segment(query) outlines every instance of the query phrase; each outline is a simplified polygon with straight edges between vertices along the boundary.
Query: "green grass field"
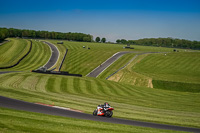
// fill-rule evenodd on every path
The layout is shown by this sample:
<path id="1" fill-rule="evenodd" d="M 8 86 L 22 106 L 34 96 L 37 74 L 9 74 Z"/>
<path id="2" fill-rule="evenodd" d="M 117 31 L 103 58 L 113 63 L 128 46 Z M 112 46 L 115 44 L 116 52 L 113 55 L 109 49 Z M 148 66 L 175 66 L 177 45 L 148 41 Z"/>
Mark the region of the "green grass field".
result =
<path id="1" fill-rule="evenodd" d="M 0 47 L 0 67 L 4 67 L 13 65 L 19 61 L 19 59 L 21 59 L 29 50 L 30 46 L 30 42 L 26 40 L 20 39 L 9 39 L 10 41 L 1 46 Z"/>
<path id="2" fill-rule="evenodd" d="M 139 62 L 144 58 L 149 55 L 147 54 L 143 54 L 145 55 L 140 55 L 138 56 L 129 64 L 123 69 L 119 71 L 114 75 L 109 78 L 108 80 L 109 80 L 121 83 L 133 85 L 138 86 L 148 87 L 153 88 L 152 83 L 152 78 L 149 77 L 135 72 L 132 69 L 132 68 L 135 64 Z M 113 65 L 112 66 L 111 64 L 110 69 L 113 69 Z"/>
<path id="3" fill-rule="evenodd" d="M 115 108 L 113 117 L 145 121 L 200 128 L 200 111 L 199 74 L 199 60 L 200 54 L 196 52 L 189 52 L 181 48 L 179 53 L 167 53 L 167 55 L 161 54 L 150 54 L 140 55 L 125 68 L 107 80 L 104 79 L 129 61 L 137 54 L 127 54 L 123 56 L 96 78 L 85 77 L 88 73 L 98 66 L 115 53 L 121 51 L 127 51 L 127 49 L 122 49 L 124 45 L 114 44 L 92 43 L 64 41 L 64 44 L 56 44 L 57 40 L 48 40 L 56 45 L 60 52 L 60 57 L 57 63 L 54 67 L 58 68 L 68 47 L 69 50 L 61 70 L 84 75 L 84 77 L 78 77 L 51 75 L 40 74 L 27 72 L 28 70 L 32 70 L 44 65 L 48 60 L 51 54 L 47 45 L 37 41 L 33 41 L 33 49 L 29 55 L 16 67 L 6 70 L 27 71 L 25 72 L 11 73 L 0 75 L 0 95 L 5 96 L 35 103 L 37 102 L 75 109 L 81 110 L 86 113 L 92 113 L 96 106 L 107 101 Z M 1 108 L 0 118 L 5 121 L 0 128 L 3 132 L 22 131 L 24 126 L 24 132 L 29 130 L 35 132 L 43 130 L 49 132 L 57 132 L 65 131 L 65 126 L 62 128 L 60 125 L 66 120 L 63 124 L 69 126 L 69 132 L 78 132 L 82 130 L 84 132 L 98 132 L 97 129 L 106 129 L 97 127 L 96 124 L 105 125 L 104 123 L 96 122 L 45 115 L 44 119 L 41 114 L 10 110 Z M 124 131 L 129 132 L 166 132 L 168 131 L 146 128 L 142 128 L 131 126 L 108 124 L 107 127 L 111 127 L 110 132 Z M 155 47 L 135 46 L 133 51 L 146 52 L 171 52 L 174 50 L 170 48 Z M 42 118 L 47 122 L 42 128 L 39 124 Z M 37 124 L 37 128 L 34 130 L 33 126 L 25 123 L 30 123 L 28 122 Z M 34 119 L 30 119 L 28 115 L 35 115 Z M 80 123 L 81 128 L 74 128 Z M 56 124 L 55 129 L 50 126 Z M 192 91 L 187 91 L 190 86 Z M 55 119 L 52 123 L 51 119 Z M 15 117 L 19 115 L 20 118 Z M 91 126 L 86 126 L 88 124 Z"/>
<path id="4" fill-rule="evenodd" d="M 160 54 L 151 54 L 141 55 L 136 58 L 131 64 L 124 69 L 120 71 L 115 75 L 109 78 L 109 80 L 112 80 L 118 82 L 135 85 L 142 86 L 144 86 L 158 88 L 171 90 L 191 92 L 200 92 L 200 67 L 199 69 L 200 63 L 200 53 L 198 52 L 182 52 L 178 53 L 168 53 L 165 55 L 164 53 Z M 152 83 L 152 86 L 147 84 L 149 84 L 149 82 Z"/>
<path id="5" fill-rule="evenodd" d="M 0 132 L 12 133 L 13 132 L 17 133 L 20 132 L 27 132 L 31 133 L 40 132 L 47 132 L 62 133 L 66 132 L 71 133 L 77 132 L 82 133 L 100 133 L 104 132 L 115 133 L 140 133 L 138 132 L 147 133 L 164 133 L 162 132 L 169 133 L 180 133 L 182 132 L 168 130 L 164 130 L 149 128 L 140 127 L 124 125 L 117 124 L 113 124 L 102 122 L 95 122 L 93 121 L 76 119 L 63 117 L 53 116 L 42 114 L 29 112 L 13 110 L 10 109 L 0 108 Z"/>
<path id="6" fill-rule="evenodd" d="M 200 79 L 200 56 L 200 52 L 183 52 L 181 53 L 169 53 L 165 55 L 166 54 L 152 54 L 148 56 L 142 60 L 134 66 L 132 68 L 134 71 L 151 77 L 154 79 L 170 81 L 184 82 L 193 83 L 199 83 Z"/>
<path id="7" fill-rule="evenodd" d="M 143 87 L 139 87 L 123 84 L 113 82 L 99 79 L 91 78 L 84 78 L 65 76 L 59 76 L 39 74 L 29 73 L 11 73 L 9 74 L 0 75 L 0 91 L 1 95 L 36 103 L 37 102 L 48 104 L 54 104 L 58 106 L 67 107 L 84 111 L 85 113 L 89 113 L 91 114 L 98 104 L 108 101 L 111 105 L 115 107 L 114 117 L 119 117 L 129 119 L 171 124 L 178 125 L 197 127 L 199 127 L 200 119 L 200 102 L 198 102 L 200 99 L 200 94 L 192 93 L 174 92 Z"/>
<path id="8" fill-rule="evenodd" d="M 12 68 L 0 70 L 3 71 L 30 71 L 38 68 L 45 65 L 49 59 L 51 55 L 51 52 L 49 46 L 41 42 L 36 41 L 32 40 L 32 49 L 30 53 L 16 66 Z M 11 57 L 9 56 L 11 53 L 15 53 L 15 49 L 16 51 L 19 49 L 15 47 L 16 48 L 10 49 L 13 47 L 8 48 L 9 53 L 8 54 L 6 57 Z M 22 43 L 18 41 L 18 39 L 13 39 L 13 42 L 18 43 L 19 43 L 20 46 L 21 44 Z M 19 39 L 23 42 L 28 42 L 28 40 L 25 40 Z M 7 64 L 6 61 L 3 61 L 4 64 Z M 7 45 L 6 43 L 5 47 Z M 20 56 L 21 58 L 21 55 Z"/>

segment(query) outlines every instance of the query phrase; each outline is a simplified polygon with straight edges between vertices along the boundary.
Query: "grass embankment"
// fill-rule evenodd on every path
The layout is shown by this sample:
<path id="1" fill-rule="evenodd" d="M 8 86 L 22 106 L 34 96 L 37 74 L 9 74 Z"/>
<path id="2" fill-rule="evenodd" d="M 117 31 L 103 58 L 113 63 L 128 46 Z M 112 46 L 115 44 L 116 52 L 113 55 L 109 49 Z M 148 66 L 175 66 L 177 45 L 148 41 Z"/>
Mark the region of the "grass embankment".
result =
<path id="1" fill-rule="evenodd" d="M 30 42 L 28 40 L 18 39 L 9 39 L 10 41 L 5 43 L 4 45 L 0 46 L 0 67 L 4 67 L 11 66 L 15 64 L 29 51 L 30 47 Z"/>
<path id="2" fill-rule="evenodd" d="M 132 66 L 133 71 L 147 76 L 152 78 L 153 82 L 154 88 L 158 88 L 172 90 L 176 91 L 195 92 L 200 92 L 200 67 L 199 69 L 200 63 L 200 53 L 198 52 L 196 53 L 178 53 L 160 54 L 150 55 L 145 58 L 139 63 L 137 63 L 133 68 Z"/>
<path id="3" fill-rule="evenodd" d="M 179 91 L 200 92 L 200 68 L 197 66 L 200 66 L 200 53 L 198 52 L 183 52 L 179 53 L 168 53 L 165 55 L 164 53 L 160 54 L 151 54 L 141 55 L 136 58 L 133 62 L 124 69 L 120 71 L 109 79 L 118 82 L 142 86 L 147 86 L 157 88 L 172 90 Z M 152 82 L 152 86 L 147 84 L 151 84 Z M 138 78 L 138 82 L 136 82 L 137 80 Z"/>
<path id="4" fill-rule="evenodd" d="M 194 53 L 190 53 L 184 52 L 186 53 L 169 53 L 165 55 L 166 54 L 153 54 L 148 56 L 142 60 L 133 67 L 133 70 L 139 73 L 144 74 L 151 77 L 155 79 L 161 80 L 172 81 L 182 82 L 195 83 L 199 83 L 200 79 L 200 52 Z"/>
<path id="5" fill-rule="evenodd" d="M 135 64 L 139 62 L 149 54 L 143 54 L 145 55 L 140 55 L 135 58 L 132 62 L 123 69 L 119 71 L 114 75 L 109 78 L 108 80 L 111 80 L 117 82 L 133 85 L 140 86 L 148 87 L 153 88 L 152 83 L 152 79 L 150 77 L 142 75 L 142 74 L 137 73 L 132 70 L 132 68 Z M 109 67 L 111 68 L 109 69 L 113 69 L 113 65 Z"/>
<path id="6" fill-rule="evenodd" d="M 51 55 L 51 53 L 50 49 L 48 45 L 41 42 L 36 41 L 32 40 L 32 49 L 30 53 L 16 66 L 12 68 L 6 69 L 2 69 L 2 71 L 24 71 L 28 70 L 30 71 L 38 68 L 46 64 L 49 59 Z M 8 53 L 12 53 L 16 50 L 18 50 L 16 46 L 15 48 L 11 49 L 10 48 L 7 50 L 11 51 Z M 4 61 L 3 62 L 4 64 L 8 64 Z M 9 55 L 8 55 L 5 57 L 9 57 Z M 25 42 L 28 40 L 22 40 L 25 41 Z M 13 40 L 18 40 L 16 39 L 15 39 Z M 21 40 L 23 39 L 19 39 Z"/>
<path id="7" fill-rule="evenodd" d="M 156 133 L 161 133 L 165 132 L 166 133 L 175 132 L 179 133 L 178 131 L 164 130 L 148 128 L 132 126 L 116 124 L 112 124 L 103 122 L 97 122 L 86 120 L 76 119 L 63 117 L 47 115 L 43 114 L 29 112 L 13 110 L 10 109 L 0 108 L 0 120 L 1 118 L 0 125 L 0 132 L 16 132 L 14 133 L 21 132 L 51 132 L 61 133 L 66 132 L 70 133 L 72 132 L 76 132 L 83 133 L 81 132 L 94 133 L 100 133 L 104 132 L 115 133 L 122 133 L 120 132 L 127 133 L 140 133 L 138 132 L 147 133 L 151 132 Z"/>
<path id="8" fill-rule="evenodd" d="M 84 78 L 65 76 L 45 75 L 41 74 L 27 73 L 12 73 L 0 75 L 0 91 L 1 95 L 26 101 L 33 102 L 39 102 L 47 104 L 54 104 L 58 106 L 67 107 L 84 111 L 91 114 L 98 104 L 108 101 L 111 105 L 115 107 L 114 117 L 119 117 L 129 119 L 171 124 L 196 127 L 200 127 L 200 94 L 195 93 L 191 93 L 175 92 L 134 86 L 123 84 L 92 78 Z"/>

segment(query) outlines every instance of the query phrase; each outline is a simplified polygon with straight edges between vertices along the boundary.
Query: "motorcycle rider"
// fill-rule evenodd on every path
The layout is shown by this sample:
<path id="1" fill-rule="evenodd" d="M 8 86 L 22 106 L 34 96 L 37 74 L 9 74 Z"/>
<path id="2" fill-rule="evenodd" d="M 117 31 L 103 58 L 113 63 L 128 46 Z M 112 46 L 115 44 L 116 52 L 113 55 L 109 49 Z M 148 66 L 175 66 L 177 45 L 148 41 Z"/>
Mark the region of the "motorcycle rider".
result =
<path id="1" fill-rule="evenodd" d="M 102 104 L 98 105 L 97 110 L 98 110 L 97 114 L 101 114 L 105 111 L 103 110 L 107 110 L 110 106 L 106 101 L 103 106 Z"/>

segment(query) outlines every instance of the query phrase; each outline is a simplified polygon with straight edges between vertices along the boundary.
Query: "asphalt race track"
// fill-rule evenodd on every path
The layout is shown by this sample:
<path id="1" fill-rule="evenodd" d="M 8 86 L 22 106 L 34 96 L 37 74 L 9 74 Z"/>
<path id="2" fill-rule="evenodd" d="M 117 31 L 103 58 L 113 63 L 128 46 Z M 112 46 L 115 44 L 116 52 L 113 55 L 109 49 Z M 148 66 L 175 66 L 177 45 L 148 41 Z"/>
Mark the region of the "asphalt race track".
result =
<path id="1" fill-rule="evenodd" d="M 106 122 L 112 123 L 129 125 L 147 127 L 162 129 L 173 130 L 181 131 L 196 132 L 200 132 L 200 129 L 196 128 L 184 127 L 169 125 L 152 123 L 148 122 L 144 122 L 138 121 L 121 119 L 117 118 L 109 118 L 97 116 L 95 116 L 88 114 L 62 109 L 47 106 L 31 103 L 22 101 L 1 96 L 0 97 L 0 107 L 11 108 L 11 109 L 22 110 L 27 111 L 40 113 L 52 115 L 68 117 L 81 119 L 97 121 Z"/>
<path id="2" fill-rule="evenodd" d="M 96 77 L 101 73 L 114 62 L 118 59 L 125 54 L 130 53 L 139 53 L 137 52 L 123 51 L 125 52 L 119 52 L 115 54 L 110 58 L 103 63 L 99 66 L 96 68 L 86 76 L 90 77 Z"/>
<path id="3" fill-rule="evenodd" d="M 0 74 L 10 73 L 15 72 L 20 72 L 18 71 L 0 71 Z"/>
<path id="4" fill-rule="evenodd" d="M 59 57 L 59 52 L 56 46 L 48 42 L 43 41 L 45 42 L 44 43 L 50 46 L 52 53 L 52 54 L 49 60 L 46 65 L 43 66 L 46 67 L 48 69 L 52 67 L 57 61 Z"/>

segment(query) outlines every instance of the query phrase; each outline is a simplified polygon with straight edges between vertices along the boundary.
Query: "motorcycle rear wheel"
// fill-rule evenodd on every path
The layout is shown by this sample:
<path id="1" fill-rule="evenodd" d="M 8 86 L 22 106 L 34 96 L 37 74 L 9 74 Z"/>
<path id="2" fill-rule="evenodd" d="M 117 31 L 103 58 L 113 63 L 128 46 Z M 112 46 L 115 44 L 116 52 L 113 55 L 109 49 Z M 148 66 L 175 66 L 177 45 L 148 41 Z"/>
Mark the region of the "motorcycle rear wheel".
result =
<path id="1" fill-rule="evenodd" d="M 93 116 L 97 116 L 97 109 L 93 111 Z"/>

